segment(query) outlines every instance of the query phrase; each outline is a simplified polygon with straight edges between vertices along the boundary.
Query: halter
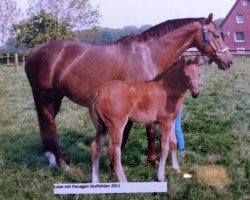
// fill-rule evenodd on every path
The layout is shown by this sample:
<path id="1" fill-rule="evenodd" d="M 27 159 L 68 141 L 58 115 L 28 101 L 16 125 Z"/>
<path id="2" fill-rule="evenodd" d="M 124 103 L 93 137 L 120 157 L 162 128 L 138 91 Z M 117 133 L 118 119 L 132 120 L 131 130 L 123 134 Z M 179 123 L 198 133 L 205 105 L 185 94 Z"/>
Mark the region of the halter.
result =
<path id="1" fill-rule="evenodd" d="M 206 42 L 212 47 L 218 57 L 219 55 L 220 57 L 221 53 L 222 53 L 228 50 L 230 49 L 227 47 L 223 48 L 225 49 L 221 49 L 215 44 L 217 43 L 215 43 L 211 40 L 209 35 L 208 34 L 209 31 L 206 25 L 205 19 L 206 21 L 205 17 L 202 21 L 202 25 L 203 37 L 204 40 L 203 41 L 204 48 L 206 43 Z"/>
<path id="2" fill-rule="evenodd" d="M 196 82 L 199 86 L 201 85 L 199 80 L 195 79 L 194 80 L 190 80 L 187 84 L 188 85 Z"/>

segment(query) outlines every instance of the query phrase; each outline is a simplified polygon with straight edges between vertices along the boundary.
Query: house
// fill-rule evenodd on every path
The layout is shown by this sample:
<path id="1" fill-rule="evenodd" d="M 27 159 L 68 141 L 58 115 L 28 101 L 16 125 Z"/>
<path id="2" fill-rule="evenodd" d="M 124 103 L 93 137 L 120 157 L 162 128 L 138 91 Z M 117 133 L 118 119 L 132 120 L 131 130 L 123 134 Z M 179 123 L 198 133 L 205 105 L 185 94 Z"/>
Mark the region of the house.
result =
<path id="1" fill-rule="evenodd" d="M 235 4 L 233 6 L 229 12 L 220 25 L 220 29 L 225 42 L 228 46 L 230 50 L 236 53 L 250 54 L 250 0 L 236 0 Z"/>

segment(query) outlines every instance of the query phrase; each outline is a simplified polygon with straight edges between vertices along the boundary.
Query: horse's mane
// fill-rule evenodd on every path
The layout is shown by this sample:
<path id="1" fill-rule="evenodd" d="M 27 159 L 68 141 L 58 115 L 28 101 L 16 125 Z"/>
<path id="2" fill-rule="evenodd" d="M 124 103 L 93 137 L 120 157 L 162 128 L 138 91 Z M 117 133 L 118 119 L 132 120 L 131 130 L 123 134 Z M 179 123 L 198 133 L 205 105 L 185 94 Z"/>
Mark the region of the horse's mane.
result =
<path id="1" fill-rule="evenodd" d="M 158 75 L 153 79 L 148 82 L 153 82 L 163 80 L 165 76 L 166 76 L 170 73 L 168 72 L 171 72 L 175 70 L 180 67 L 181 67 L 181 64 L 179 58 L 174 64 L 162 73 Z"/>
<path id="2" fill-rule="evenodd" d="M 168 20 L 152 27 L 142 32 L 137 34 L 131 35 L 126 36 L 116 41 L 115 43 L 128 43 L 134 41 L 143 42 L 141 41 L 146 41 L 153 38 L 158 38 L 168 33 L 185 26 L 197 21 L 200 21 L 204 18 L 182 18 L 184 19 L 180 19 Z"/>

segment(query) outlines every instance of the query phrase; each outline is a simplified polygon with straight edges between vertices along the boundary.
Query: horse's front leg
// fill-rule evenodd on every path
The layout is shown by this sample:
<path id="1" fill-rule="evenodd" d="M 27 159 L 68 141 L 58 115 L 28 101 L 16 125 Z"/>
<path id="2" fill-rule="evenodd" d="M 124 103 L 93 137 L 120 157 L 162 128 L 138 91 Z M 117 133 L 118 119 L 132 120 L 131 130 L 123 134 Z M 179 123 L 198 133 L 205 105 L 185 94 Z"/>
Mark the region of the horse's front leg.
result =
<path id="1" fill-rule="evenodd" d="M 160 159 L 158 171 L 158 180 L 162 182 L 165 180 L 165 169 L 166 161 L 169 151 L 170 148 L 169 143 L 170 134 L 173 124 L 173 120 L 168 120 L 165 122 L 160 123 L 161 131 L 161 146 Z"/>
<path id="2" fill-rule="evenodd" d="M 146 125 L 146 129 L 148 144 L 148 161 L 154 166 L 158 165 L 158 162 L 156 154 L 156 142 L 155 144 L 156 136 L 156 131 L 155 124 L 148 124 Z"/>
<path id="3" fill-rule="evenodd" d="M 131 128 L 132 128 L 133 122 L 132 121 L 128 121 L 126 125 L 124 130 L 122 144 L 121 149 L 123 150 L 127 142 Z"/>

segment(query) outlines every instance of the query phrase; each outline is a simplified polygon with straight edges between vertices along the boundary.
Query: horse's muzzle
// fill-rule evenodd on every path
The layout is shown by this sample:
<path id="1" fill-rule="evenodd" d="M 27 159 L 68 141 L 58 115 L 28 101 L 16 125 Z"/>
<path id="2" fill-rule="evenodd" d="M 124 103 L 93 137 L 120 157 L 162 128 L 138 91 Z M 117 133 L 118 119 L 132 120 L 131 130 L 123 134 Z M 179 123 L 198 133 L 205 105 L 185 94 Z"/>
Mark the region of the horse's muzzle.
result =
<path id="1" fill-rule="evenodd" d="M 197 97 L 201 94 L 199 93 L 192 93 L 194 92 L 191 93 L 193 98 L 199 98 Z"/>
<path id="2" fill-rule="evenodd" d="M 226 70 L 230 68 L 233 63 L 233 59 L 231 55 L 227 57 L 229 57 L 230 58 L 225 58 L 221 56 L 222 57 L 217 57 L 217 60 L 215 61 L 218 66 L 218 68 L 222 70 Z"/>

